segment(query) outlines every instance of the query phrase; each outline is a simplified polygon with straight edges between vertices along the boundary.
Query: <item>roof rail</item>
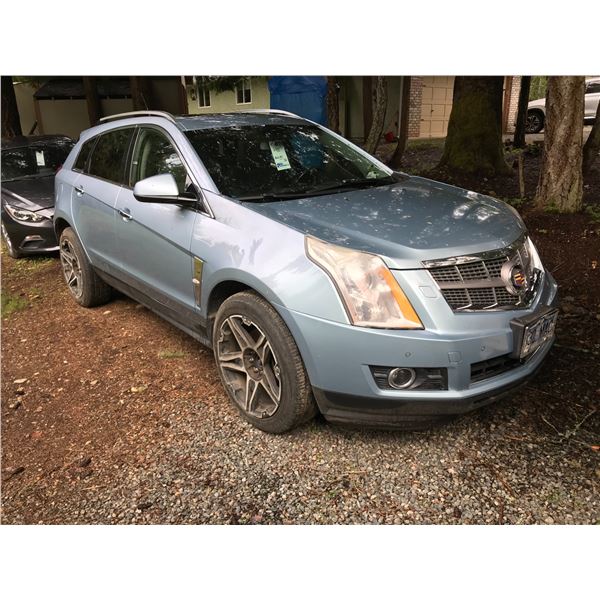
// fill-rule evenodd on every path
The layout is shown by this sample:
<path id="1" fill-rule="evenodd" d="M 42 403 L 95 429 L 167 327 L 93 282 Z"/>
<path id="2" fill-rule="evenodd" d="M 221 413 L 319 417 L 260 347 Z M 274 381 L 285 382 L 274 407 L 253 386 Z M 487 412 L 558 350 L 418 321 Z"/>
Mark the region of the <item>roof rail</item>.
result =
<path id="1" fill-rule="evenodd" d="M 172 114 L 164 111 L 142 110 L 116 114 L 100 118 L 98 123 L 104 123 L 115 120 L 144 116 L 150 116 L 161 117 L 166 119 L 176 124 L 176 121 Z"/>
<path id="2" fill-rule="evenodd" d="M 252 113 L 273 114 L 279 114 L 293 117 L 300 118 L 299 115 L 292 113 L 288 111 L 277 109 L 249 109 L 243 110 L 238 112 Z"/>

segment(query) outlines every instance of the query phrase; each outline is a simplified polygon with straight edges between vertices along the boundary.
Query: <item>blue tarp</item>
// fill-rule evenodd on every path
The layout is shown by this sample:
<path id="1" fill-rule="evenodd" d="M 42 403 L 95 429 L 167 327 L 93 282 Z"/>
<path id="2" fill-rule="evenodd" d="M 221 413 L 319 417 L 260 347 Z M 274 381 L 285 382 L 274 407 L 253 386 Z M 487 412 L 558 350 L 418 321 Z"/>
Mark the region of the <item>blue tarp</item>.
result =
<path id="1" fill-rule="evenodd" d="M 289 111 L 306 118 L 324 125 L 327 125 L 326 99 L 327 91 L 327 78 L 323 76 L 306 77 L 300 76 L 276 76 L 269 78 L 270 104 L 271 108 Z"/>

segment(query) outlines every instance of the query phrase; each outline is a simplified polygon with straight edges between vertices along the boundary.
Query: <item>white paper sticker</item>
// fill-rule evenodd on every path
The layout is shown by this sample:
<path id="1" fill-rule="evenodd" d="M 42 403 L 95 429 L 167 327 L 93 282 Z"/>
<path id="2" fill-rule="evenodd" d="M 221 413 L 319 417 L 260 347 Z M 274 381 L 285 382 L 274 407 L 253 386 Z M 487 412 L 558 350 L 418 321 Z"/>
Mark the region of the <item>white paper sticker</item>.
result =
<path id="1" fill-rule="evenodd" d="M 270 149 L 278 171 L 290 169 L 291 167 L 284 146 L 279 142 L 269 142 Z"/>
<path id="2" fill-rule="evenodd" d="M 35 151 L 36 161 L 37 165 L 40 166 L 45 166 L 45 162 L 44 153 L 43 151 Z"/>

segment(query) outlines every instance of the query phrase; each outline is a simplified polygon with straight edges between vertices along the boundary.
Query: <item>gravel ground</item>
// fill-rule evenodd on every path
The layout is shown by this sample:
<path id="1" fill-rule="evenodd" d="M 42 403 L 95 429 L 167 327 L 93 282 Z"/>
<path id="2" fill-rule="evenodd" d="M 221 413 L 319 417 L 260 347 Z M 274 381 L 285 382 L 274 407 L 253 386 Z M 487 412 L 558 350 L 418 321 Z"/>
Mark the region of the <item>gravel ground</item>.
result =
<path id="1" fill-rule="evenodd" d="M 540 376 L 514 398 L 426 432 L 412 433 L 352 430 L 330 425 L 320 418 L 287 435 L 271 436 L 254 429 L 240 419 L 221 388 L 211 353 L 133 301 L 122 297 L 103 307 L 84 310 L 69 299 L 56 259 L 13 261 L 3 253 L 2 388 L 2 523 L 598 523 L 600 519 L 600 420 L 599 405 L 600 308 L 597 298 L 572 297 L 559 327 L 559 341 Z M 546 242 L 545 259 L 552 261 L 555 237 Z M 598 248 L 597 237 L 585 242 Z"/>

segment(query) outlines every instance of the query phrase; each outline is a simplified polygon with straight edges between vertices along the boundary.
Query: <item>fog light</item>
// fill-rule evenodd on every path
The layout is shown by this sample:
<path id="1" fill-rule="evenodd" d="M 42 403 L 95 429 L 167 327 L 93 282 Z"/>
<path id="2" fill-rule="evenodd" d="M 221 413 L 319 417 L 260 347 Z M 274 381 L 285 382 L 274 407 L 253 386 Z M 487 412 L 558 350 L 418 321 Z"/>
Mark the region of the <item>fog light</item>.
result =
<path id="1" fill-rule="evenodd" d="M 411 368 L 394 368 L 389 373 L 388 378 L 388 382 L 391 387 L 395 389 L 405 389 L 411 386 L 415 382 L 416 376 L 415 370 Z"/>

